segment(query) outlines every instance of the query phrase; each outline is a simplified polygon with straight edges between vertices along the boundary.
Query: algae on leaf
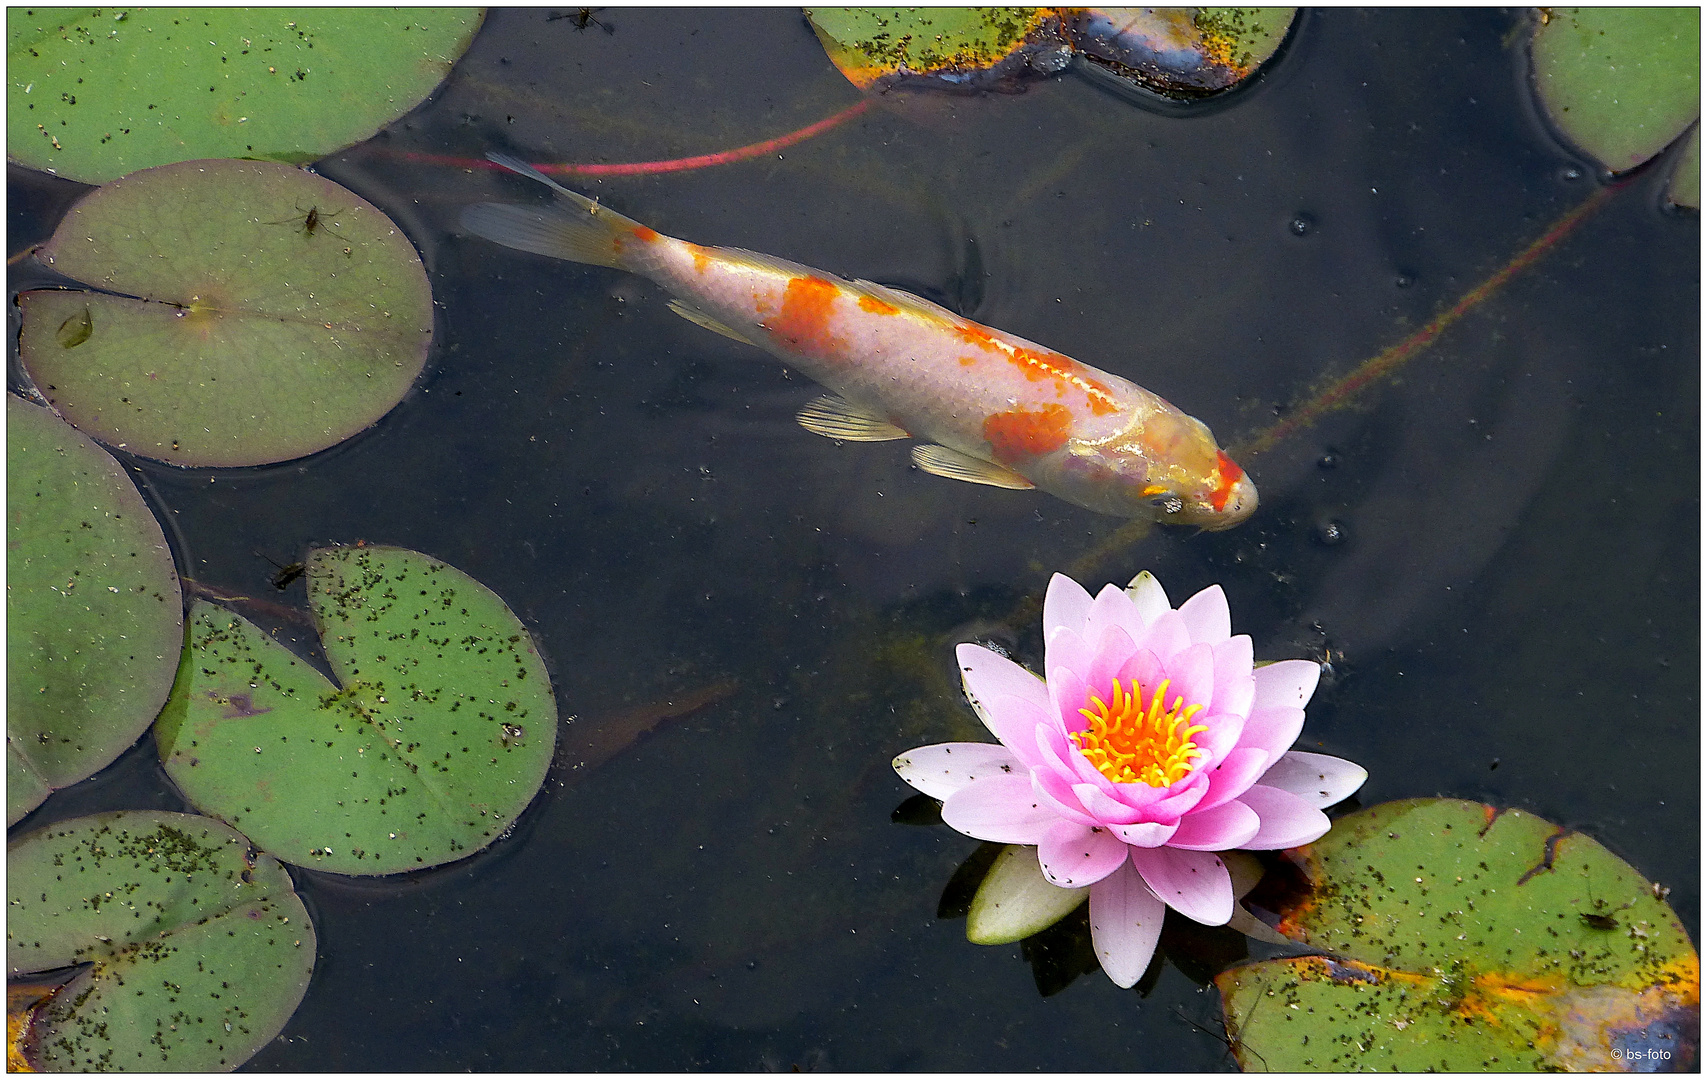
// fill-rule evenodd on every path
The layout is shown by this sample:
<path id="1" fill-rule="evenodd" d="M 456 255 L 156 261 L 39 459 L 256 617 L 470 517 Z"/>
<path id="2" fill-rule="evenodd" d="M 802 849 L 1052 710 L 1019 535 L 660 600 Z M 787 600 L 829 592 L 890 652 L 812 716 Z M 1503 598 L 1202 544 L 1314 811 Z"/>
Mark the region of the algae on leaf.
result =
<path id="1" fill-rule="evenodd" d="M 173 560 L 161 529 L 121 466 L 96 444 L 44 409 L 7 395 L 8 556 L 7 561 L 7 822 L 13 825 L 52 792 L 94 774 L 134 743 L 155 717 L 170 688 L 182 641 L 182 598 Z"/>
<path id="2" fill-rule="evenodd" d="M 1241 1065 L 1275 1071 L 1365 1070 L 1434 1071 L 1644 1071 L 1692 1068 L 1698 1042 L 1699 956 L 1658 889 L 1592 839 L 1524 813 L 1450 799 L 1417 799 L 1383 804 L 1345 816 L 1321 840 L 1296 850 L 1307 885 L 1281 904 L 1279 932 L 1327 954 L 1265 961 L 1228 970 L 1216 978 Z"/>
<path id="3" fill-rule="evenodd" d="M 24 1049 L 28 1065 L 38 1070 L 184 1072 L 234 1070 L 279 1033 L 302 999 L 315 962 L 316 940 L 308 913 L 281 864 L 224 824 L 205 817 L 161 811 L 121 811 L 54 823 L 7 845 L 7 977 L 78 967 L 76 974 L 34 1011 Z"/>
<path id="4" fill-rule="evenodd" d="M 36 257 L 56 271 L 103 291 L 40 289 L 22 293 L 21 361 L 40 391 L 67 420 L 96 438 L 139 455 L 190 466 L 241 466 L 288 460 L 334 445 L 377 421 L 401 400 L 425 364 L 432 333 L 431 287 L 413 246 L 383 213 L 348 190 L 306 171 L 270 162 L 198 161 L 145 170 L 102 187 L 74 206 Z"/>
<path id="5" fill-rule="evenodd" d="M 424 555 L 397 547 L 318 548 L 307 560 L 309 593 L 327 658 L 339 681 L 336 685 L 244 619 L 204 601 L 191 608 L 188 646 L 173 693 L 155 729 L 164 767 L 195 806 L 232 824 L 287 862 L 353 875 L 390 874 L 466 858 L 503 835 L 540 789 L 555 746 L 557 711 L 547 673 L 527 631 L 498 597 L 465 574 Z"/>
<path id="6" fill-rule="evenodd" d="M 304 164 L 368 138 L 425 100 L 469 45 L 483 18 L 477 8 L 7 8 L 8 154 L 14 161 L 88 183 L 101 183 L 140 169 L 197 158 L 254 158 Z"/>

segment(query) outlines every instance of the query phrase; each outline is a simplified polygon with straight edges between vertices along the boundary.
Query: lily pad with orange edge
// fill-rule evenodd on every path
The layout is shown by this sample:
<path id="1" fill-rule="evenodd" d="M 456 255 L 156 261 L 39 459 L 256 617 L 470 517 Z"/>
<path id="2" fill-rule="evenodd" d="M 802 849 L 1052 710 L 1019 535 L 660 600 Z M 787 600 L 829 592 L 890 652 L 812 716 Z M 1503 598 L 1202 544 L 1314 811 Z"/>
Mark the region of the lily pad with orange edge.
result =
<path id="1" fill-rule="evenodd" d="M 1699 957 L 1660 889 L 1587 835 L 1562 829 L 1530 814 L 1444 798 L 1385 803 L 1341 818 L 1323 839 L 1288 854 L 1300 865 L 1303 883 L 1280 903 L 1280 933 L 1323 954 L 1271 960 L 1229 969 L 1218 977 L 1229 1037 L 1246 1070 L 1552 1071 L 1692 1069 L 1699 1039 Z"/>

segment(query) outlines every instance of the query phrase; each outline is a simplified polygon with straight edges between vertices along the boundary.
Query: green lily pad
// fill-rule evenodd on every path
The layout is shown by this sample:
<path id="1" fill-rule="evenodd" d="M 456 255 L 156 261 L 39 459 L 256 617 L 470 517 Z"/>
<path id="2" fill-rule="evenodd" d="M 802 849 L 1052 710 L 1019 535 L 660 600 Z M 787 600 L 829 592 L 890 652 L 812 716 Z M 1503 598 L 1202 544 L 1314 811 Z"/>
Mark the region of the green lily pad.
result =
<path id="1" fill-rule="evenodd" d="M 425 364 L 432 328 L 431 288 L 413 246 L 384 214 L 351 192 L 317 175 L 271 162 L 201 161 L 144 170 L 102 187 L 73 207 L 37 257 L 56 271 L 105 291 L 35 290 L 21 294 L 21 358 L 32 380 L 68 421 L 106 443 L 178 465 L 239 466 L 287 460 L 332 446 L 377 421 L 401 399 Z"/>
<path id="2" fill-rule="evenodd" d="M 172 685 L 182 641 L 182 599 L 173 560 L 161 529 L 123 469 L 100 447 L 44 409 L 7 395 L 8 554 L 7 563 L 7 822 L 13 825 L 52 792 L 98 772 L 134 743 L 153 720 Z"/>
<path id="3" fill-rule="evenodd" d="M 1569 140 L 1616 173 L 1636 167 L 1673 142 L 1698 118 L 1700 109 L 1700 9 L 1692 7 L 1623 7 L 1619 8 L 1554 8 L 1536 30 L 1532 44 L 1533 80 L 1547 115 Z"/>
<path id="4" fill-rule="evenodd" d="M 101 183 L 139 169 L 202 157 L 257 158 L 304 164 L 361 141 L 424 101 L 466 49 L 483 18 L 475 8 L 8 8 L 8 151 L 12 160 L 83 182 Z"/>
<path id="5" fill-rule="evenodd" d="M 924 80 L 965 87 L 989 85 L 1027 69 L 1058 70 L 1070 59 L 1070 50 L 1062 38 L 1054 8 L 812 8 L 805 13 L 834 65 L 858 88 L 880 90 L 896 83 Z M 1053 65 L 1040 55 L 1026 60 L 1034 45 L 1055 56 Z"/>
<path id="6" fill-rule="evenodd" d="M 58 822 L 9 844 L 7 858 L 7 952 L 9 976 L 81 966 L 82 970 L 37 1010 L 32 1020 L 31 1065 L 42 1071 L 107 1071 L 197 1072 L 234 1069 L 276 1036 L 301 1002 L 315 961 L 316 940 L 309 916 L 283 867 L 224 824 L 205 817 L 159 811 L 123 811 Z"/>
<path id="7" fill-rule="evenodd" d="M 155 730 L 165 768 L 194 805 L 231 823 L 285 861 L 346 874 L 385 874 L 432 866 L 466 857 L 504 834 L 541 786 L 555 746 L 557 711 L 547 673 L 525 628 L 498 597 L 466 575 L 425 555 L 399 548 L 343 547 L 314 550 L 307 559 L 309 594 L 327 658 L 339 681 L 337 686 L 243 618 L 204 601 L 190 609 L 189 645 L 174 689 Z"/>
<path id="8" fill-rule="evenodd" d="M 1639 873 L 1587 836 L 1561 829 L 1529 814 L 1445 798 L 1386 803 L 1340 818 L 1324 838 L 1297 851 L 1308 887 L 1284 905 L 1279 931 L 1328 955 L 1275 960 L 1230 969 L 1216 979 L 1242 1067 L 1272 1070 L 1486 1071 L 1691 1069 L 1698 1039 L 1699 959 L 1676 915 Z"/>

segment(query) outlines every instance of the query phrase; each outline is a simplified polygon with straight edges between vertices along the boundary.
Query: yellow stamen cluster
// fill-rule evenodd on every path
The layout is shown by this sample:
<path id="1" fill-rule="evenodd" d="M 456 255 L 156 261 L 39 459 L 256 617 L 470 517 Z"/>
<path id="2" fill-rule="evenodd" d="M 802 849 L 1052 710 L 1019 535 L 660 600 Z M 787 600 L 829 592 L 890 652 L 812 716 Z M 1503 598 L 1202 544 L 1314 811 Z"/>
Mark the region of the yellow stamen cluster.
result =
<path id="1" fill-rule="evenodd" d="M 1133 679 L 1130 695 L 1116 678 L 1113 684 L 1110 704 L 1091 694 L 1090 705 L 1079 710 L 1091 723 L 1087 729 L 1070 735 L 1088 760 L 1106 777 L 1115 783 L 1140 783 L 1165 789 L 1188 775 L 1206 752 L 1192 741 L 1193 735 L 1208 730 L 1205 725 L 1190 725 L 1191 717 L 1203 707 L 1199 704 L 1184 705 L 1183 695 L 1176 695 L 1171 706 L 1165 703 L 1170 680 L 1163 680 L 1145 705 L 1139 680 Z"/>

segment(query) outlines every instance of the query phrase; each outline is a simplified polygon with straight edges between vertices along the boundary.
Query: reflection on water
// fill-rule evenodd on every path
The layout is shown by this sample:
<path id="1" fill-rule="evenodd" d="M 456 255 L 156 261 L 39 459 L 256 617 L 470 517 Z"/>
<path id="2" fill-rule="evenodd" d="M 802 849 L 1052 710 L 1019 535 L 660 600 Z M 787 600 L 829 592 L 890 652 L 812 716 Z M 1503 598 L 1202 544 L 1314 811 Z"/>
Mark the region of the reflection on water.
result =
<path id="1" fill-rule="evenodd" d="M 491 586 L 531 626 L 575 724 L 626 716 L 632 745 L 595 770 L 558 769 L 507 843 L 423 881 L 352 888 L 320 874 L 299 875 L 323 945 L 308 999 L 257 1069 L 1227 1069 L 1202 971 L 1171 962 L 1151 972 L 1146 996 L 1081 976 L 1044 1001 L 1022 948 L 970 946 L 959 921 L 936 918 L 943 887 L 976 842 L 889 821 L 908 791 L 888 767 L 893 754 L 921 743 L 980 737 L 955 688 L 951 644 L 999 628 L 1025 663 L 1042 657 L 1027 599 L 1122 525 L 1043 495 L 955 484 L 910 468 L 904 443 L 838 445 L 795 426 L 792 415 L 820 390 L 767 357 L 677 319 L 659 291 L 614 272 L 523 256 L 452 232 L 462 205 L 500 196 L 492 176 L 400 163 L 390 149 L 475 156 L 499 146 L 540 161 L 648 161 L 751 144 L 823 118 L 857 101 L 795 10 L 609 10 L 594 34 L 544 10 L 496 12 L 439 97 L 384 134 L 320 165 L 399 220 L 425 253 L 445 343 L 415 393 L 372 432 L 306 461 L 231 474 L 141 468 L 188 576 L 240 595 L 273 597 L 269 579 L 311 543 L 363 539 L 431 552 Z M 1698 219 L 1659 212 L 1659 175 L 1617 192 L 1568 239 L 1361 399 L 1245 462 L 1264 498 L 1255 518 L 1227 534 L 1157 528 L 1077 574 L 1092 587 L 1150 567 L 1184 596 L 1219 581 L 1262 657 L 1331 656 L 1335 671 L 1311 705 L 1305 745 L 1367 765 L 1363 803 L 1436 793 L 1516 805 L 1589 832 L 1666 886 L 1691 933 L 1698 931 Z M 1230 104 L 1193 118 L 1149 113 L 1071 74 L 1015 96 L 890 97 L 831 132 L 759 160 L 704 170 L 576 183 L 669 234 L 753 249 L 908 289 L 1152 388 L 1235 444 L 1424 324 L 1502 266 L 1595 188 L 1522 101 L 1504 13 L 1314 12 L 1268 79 Z M 99 783 L 103 805 L 173 805 L 143 745 Z M 665 720 L 658 704 L 709 687 L 730 692 Z M 93 809 L 75 790 L 52 798 L 34 823 Z M 58 188 L 13 203 L 54 214 Z M 51 228 L 16 217 L 14 242 Z"/>

